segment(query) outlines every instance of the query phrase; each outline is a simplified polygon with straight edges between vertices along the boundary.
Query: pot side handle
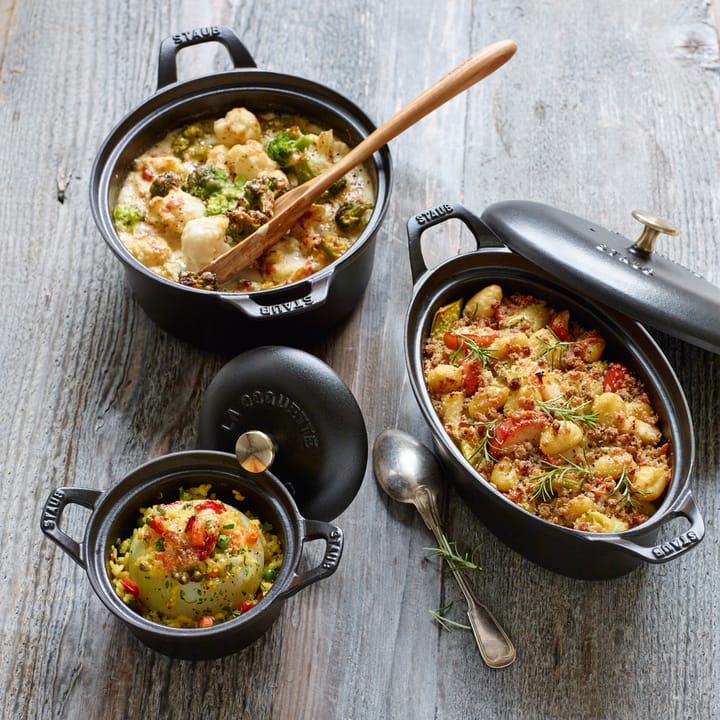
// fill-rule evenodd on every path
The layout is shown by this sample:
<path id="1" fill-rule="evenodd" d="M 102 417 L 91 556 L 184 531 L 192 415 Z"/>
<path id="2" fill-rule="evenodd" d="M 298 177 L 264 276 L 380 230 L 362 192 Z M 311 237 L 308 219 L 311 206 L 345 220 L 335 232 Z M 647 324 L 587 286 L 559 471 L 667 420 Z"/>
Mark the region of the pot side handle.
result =
<path id="1" fill-rule="evenodd" d="M 305 519 L 305 534 L 302 541 L 321 539 L 325 540 L 326 546 L 324 555 L 319 565 L 303 573 L 295 575 L 287 590 L 282 595 L 286 597 L 293 595 L 303 588 L 333 574 L 337 568 L 343 551 L 344 538 L 342 530 L 335 525 L 322 521 Z"/>
<path id="2" fill-rule="evenodd" d="M 477 250 L 482 246 L 498 246 L 498 242 L 481 219 L 462 205 L 458 203 L 445 203 L 419 213 L 411 217 L 407 223 L 408 247 L 413 284 L 428 270 L 422 254 L 421 238 L 426 229 L 451 219 L 458 219 L 465 223 L 471 231 L 475 239 Z"/>
<path id="3" fill-rule="evenodd" d="M 705 526 L 690 490 L 686 489 L 678 498 L 663 519 L 662 524 L 676 517 L 685 517 L 690 523 L 690 527 L 687 531 L 676 537 L 650 547 L 637 544 L 625 538 L 617 538 L 611 542 L 630 554 L 637 556 L 651 563 L 664 563 L 675 558 L 693 548 L 703 540 L 705 532 Z"/>
<path id="4" fill-rule="evenodd" d="M 78 504 L 93 511 L 102 491 L 73 487 L 62 487 L 54 490 L 49 496 L 44 506 L 41 518 L 41 528 L 44 534 L 56 543 L 74 560 L 82 567 L 85 568 L 84 551 L 84 546 L 62 531 L 59 526 L 62 514 L 66 506 L 70 504 Z"/>
<path id="5" fill-rule="evenodd" d="M 163 40 L 160 46 L 158 64 L 158 90 L 177 81 L 177 70 L 176 57 L 178 52 L 188 46 L 212 42 L 218 42 L 225 46 L 229 53 L 235 68 L 257 67 L 254 59 L 235 33 L 229 27 L 212 25 L 214 26 L 206 26 L 175 34 Z"/>
<path id="6" fill-rule="evenodd" d="M 271 291 L 266 291 L 260 295 L 262 302 L 247 294 L 223 294 L 218 297 L 231 304 L 250 318 L 261 319 L 294 315 L 307 311 L 326 302 L 332 277 L 332 273 L 323 277 L 307 280 L 290 289 L 281 288 Z"/>

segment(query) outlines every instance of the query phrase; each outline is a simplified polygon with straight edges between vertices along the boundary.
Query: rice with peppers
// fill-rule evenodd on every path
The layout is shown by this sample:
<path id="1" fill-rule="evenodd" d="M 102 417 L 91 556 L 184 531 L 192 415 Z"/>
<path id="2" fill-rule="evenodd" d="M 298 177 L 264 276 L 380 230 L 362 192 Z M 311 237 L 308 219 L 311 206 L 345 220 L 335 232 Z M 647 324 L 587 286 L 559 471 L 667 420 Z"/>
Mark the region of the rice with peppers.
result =
<path id="1" fill-rule="evenodd" d="M 663 497 L 671 476 L 671 448 L 658 426 L 658 418 L 641 381 L 626 365 L 603 358 L 607 342 L 596 330 L 585 328 L 573 319 L 567 309 L 554 309 L 543 300 L 520 292 L 506 296 L 499 284 L 486 287 L 466 301 L 462 298 L 437 310 L 424 349 L 423 372 L 432 403 L 446 430 L 467 461 L 503 495 L 526 510 L 550 522 L 587 532 L 620 532 L 639 525 L 653 515 Z"/>
<path id="2" fill-rule="evenodd" d="M 271 589 L 283 561 L 283 554 L 278 537 L 257 518 L 217 499 L 208 483 L 179 492 L 179 500 L 140 509 L 138 524 L 130 537 L 116 539 L 110 550 L 107 567 L 114 588 L 121 600 L 148 619 L 172 627 L 206 627 L 234 618 L 255 606 Z M 235 499 L 241 502 L 243 497 L 234 490 Z"/>

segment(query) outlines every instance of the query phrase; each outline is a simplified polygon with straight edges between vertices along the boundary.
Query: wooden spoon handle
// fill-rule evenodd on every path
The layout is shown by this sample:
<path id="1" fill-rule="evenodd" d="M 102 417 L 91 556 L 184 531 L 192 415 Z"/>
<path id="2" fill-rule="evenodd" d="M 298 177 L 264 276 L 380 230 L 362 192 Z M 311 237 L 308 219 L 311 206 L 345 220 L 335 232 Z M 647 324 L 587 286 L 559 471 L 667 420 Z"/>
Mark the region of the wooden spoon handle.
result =
<path id="1" fill-rule="evenodd" d="M 335 164 L 316 177 L 293 190 L 299 203 L 301 195 L 315 199 L 339 179 L 390 141 L 430 113 L 493 72 L 510 59 L 516 50 L 516 44 L 511 40 L 501 40 L 474 54 L 433 84 L 376 129 Z"/>
<path id="2" fill-rule="evenodd" d="M 428 88 L 375 130 L 336 163 L 319 175 L 282 196 L 276 201 L 274 217 L 256 232 L 216 259 L 202 270 L 216 273 L 218 283 L 223 283 L 249 265 L 285 233 L 323 192 L 350 170 L 368 158 L 391 140 L 431 112 L 493 72 L 510 59 L 516 51 L 516 44 L 511 40 L 503 40 L 492 44 L 471 56 Z"/>

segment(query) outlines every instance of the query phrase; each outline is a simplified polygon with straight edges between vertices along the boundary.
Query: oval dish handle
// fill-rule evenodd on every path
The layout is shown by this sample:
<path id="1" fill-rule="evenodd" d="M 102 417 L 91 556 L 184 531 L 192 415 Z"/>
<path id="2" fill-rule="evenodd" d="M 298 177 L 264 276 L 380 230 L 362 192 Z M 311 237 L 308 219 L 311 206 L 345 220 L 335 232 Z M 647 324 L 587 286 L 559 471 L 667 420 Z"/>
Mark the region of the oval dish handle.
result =
<path id="1" fill-rule="evenodd" d="M 326 542 L 325 552 L 322 560 L 319 565 L 303 573 L 296 575 L 283 595 L 289 597 L 305 587 L 333 574 L 337 568 L 343 551 L 344 538 L 342 530 L 335 525 L 322 521 L 305 519 L 305 535 L 302 541 L 322 539 Z"/>
<path id="2" fill-rule="evenodd" d="M 445 203 L 426 210 L 411 217 L 407 223 L 408 246 L 413 284 L 428 270 L 422 254 L 421 237 L 425 230 L 450 219 L 458 219 L 465 223 L 472 233 L 476 243 L 476 250 L 483 246 L 496 246 L 500 244 L 494 237 L 481 219 L 462 205 L 458 203 Z"/>
<path id="3" fill-rule="evenodd" d="M 254 59 L 235 33 L 229 28 L 225 26 L 207 26 L 178 33 L 163 40 L 160 46 L 158 64 L 158 90 L 177 81 L 177 69 L 176 56 L 179 51 L 188 46 L 210 42 L 219 42 L 228 50 L 235 68 L 257 67 Z"/>
<path id="4" fill-rule="evenodd" d="M 219 295 L 223 300 L 233 305 L 249 317 L 258 319 L 275 318 L 299 314 L 325 303 L 329 292 L 332 274 L 303 282 L 289 293 L 284 287 L 265 295 L 266 302 L 261 303 L 246 294 L 225 294 Z"/>
<path id="5" fill-rule="evenodd" d="M 79 543 L 61 530 L 59 526 L 62 514 L 66 506 L 70 504 L 78 504 L 93 511 L 102 491 L 72 487 L 61 487 L 53 491 L 49 496 L 45 504 L 41 518 L 41 528 L 44 534 L 56 543 L 81 566 L 85 568 L 83 545 Z"/>
<path id="6" fill-rule="evenodd" d="M 662 520 L 662 524 L 676 517 L 685 517 L 690 523 L 690 528 L 680 535 L 667 541 L 649 547 L 638 544 L 625 538 L 613 539 L 612 544 L 618 545 L 622 550 L 652 563 L 664 563 L 675 558 L 693 548 L 703 540 L 705 532 L 705 525 L 689 489 L 681 494 Z"/>

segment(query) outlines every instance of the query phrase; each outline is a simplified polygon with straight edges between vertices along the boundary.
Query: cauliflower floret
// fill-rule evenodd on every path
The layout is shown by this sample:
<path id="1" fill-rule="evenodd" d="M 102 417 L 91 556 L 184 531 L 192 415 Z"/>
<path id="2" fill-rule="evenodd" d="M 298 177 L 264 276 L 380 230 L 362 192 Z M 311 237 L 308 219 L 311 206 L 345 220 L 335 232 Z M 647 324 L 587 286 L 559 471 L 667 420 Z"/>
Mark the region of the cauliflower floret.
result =
<path id="1" fill-rule="evenodd" d="M 249 140 L 259 140 L 261 137 L 261 130 L 260 125 L 255 115 L 245 108 L 234 108 L 227 113 L 224 117 L 215 121 L 213 127 L 215 134 L 220 142 L 228 146 L 247 142 Z"/>
<path id="2" fill-rule="evenodd" d="M 205 215 L 205 206 L 202 200 L 179 189 L 173 188 L 164 196 L 154 196 L 148 203 L 148 214 L 152 221 L 161 229 L 177 236 L 181 234 L 186 224 L 190 221 Z"/>
<path id="3" fill-rule="evenodd" d="M 177 157 L 170 155 L 145 155 L 139 161 L 140 166 L 150 170 L 153 175 L 158 175 L 169 172 L 174 172 L 178 174 L 182 173 L 183 167 L 182 163 Z"/>
<path id="4" fill-rule="evenodd" d="M 278 170 L 278 166 L 276 162 L 269 157 L 259 142 L 255 140 L 248 140 L 245 144 L 235 144 L 229 151 L 227 157 L 228 166 L 234 174 L 239 176 L 247 180 L 251 180 L 261 174 L 268 174 Z"/>
<path id="5" fill-rule="evenodd" d="M 228 173 L 229 169 L 227 162 L 228 149 L 225 145 L 219 144 L 209 149 L 207 157 L 206 164 L 224 170 Z"/>
<path id="6" fill-rule="evenodd" d="M 216 215 L 208 217 L 202 217 L 191 220 L 187 223 L 182 233 L 181 242 L 182 251 L 185 256 L 187 269 L 192 272 L 197 272 L 231 247 L 225 242 L 229 221 L 226 215 Z"/>
<path id="7" fill-rule="evenodd" d="M 170 259 L 172 252 L 171 248 L 165 239 L 151 234 L 141 234 L 136 236 L 132 235 L 128 235 L 123 238 L 123 242 L 137 260 L 138 260 L 144 265 L 149 267 L 160 266 Z"/>

